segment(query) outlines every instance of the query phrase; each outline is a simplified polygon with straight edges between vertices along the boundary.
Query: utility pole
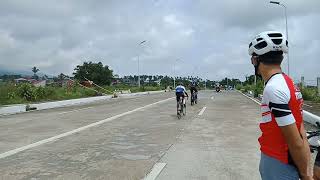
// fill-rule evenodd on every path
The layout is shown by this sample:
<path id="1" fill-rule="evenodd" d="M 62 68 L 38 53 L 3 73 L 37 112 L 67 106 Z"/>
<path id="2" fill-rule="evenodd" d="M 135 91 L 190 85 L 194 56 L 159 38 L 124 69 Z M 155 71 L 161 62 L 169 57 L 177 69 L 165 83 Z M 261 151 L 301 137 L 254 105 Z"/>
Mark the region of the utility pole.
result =
<path id="1" fill-rule="evenodd" d="M 254 79 L 254 84 L 256 87 L 257 83 L 257 76 L 255 74 Z"/>
<path id="2" fill-rule="evenodd" d="M 288 29 L 287 16 L 287 7 L 282 3 L 278 1 L 270 1 L 271 4 L 275 4 L 283 7 L 284 9 L 285 18 L 286 32 L 286 38 L 288 42 L 289 45 Z M 289 50 L 290 46 L 288 45 L 287 61 L 288 61 L 287 67 L 288 69 L 288 74 L 290 77 L 290 67 L 289 54 Z"/>
<path id="3" fill-rule="evenodd" d="M 320 96 L 320 77 L 317 77 L 317 82 L 318 92 L 318 96 Z"/>
<path id="4" fill-rule="evenodd" d="M 138 86 L 140 89 L 140 54 L 138 54 Z M 147 41 L 146 40 L 142 41 L 139 43 L 139 47 L 140 46 L 144 43 Z"/>

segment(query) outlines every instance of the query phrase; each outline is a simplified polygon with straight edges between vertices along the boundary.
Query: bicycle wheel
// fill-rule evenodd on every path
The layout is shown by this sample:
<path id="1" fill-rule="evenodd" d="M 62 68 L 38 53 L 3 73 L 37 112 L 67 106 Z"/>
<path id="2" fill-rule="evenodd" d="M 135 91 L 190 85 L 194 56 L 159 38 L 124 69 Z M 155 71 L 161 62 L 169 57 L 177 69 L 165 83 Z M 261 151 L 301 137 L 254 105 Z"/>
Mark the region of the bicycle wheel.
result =
<path id="1" fill-rule="evenodd" d="M 183 109 L 183 113 L 184 117 L 186 114 L 186 104 L 184 104 L 183 107 L 182 111 Z"/>
<path id="2" fill-rule="evenodd" d="M 179 111 L 177 114 L 178 119 L 181 119 L 181 115 Z"/>
<path id="3" fill-rule="evenodd" d="M 181 104 L 179 100 L 177 110 L 177 116 L 179 120 L 181 117 Z"/>

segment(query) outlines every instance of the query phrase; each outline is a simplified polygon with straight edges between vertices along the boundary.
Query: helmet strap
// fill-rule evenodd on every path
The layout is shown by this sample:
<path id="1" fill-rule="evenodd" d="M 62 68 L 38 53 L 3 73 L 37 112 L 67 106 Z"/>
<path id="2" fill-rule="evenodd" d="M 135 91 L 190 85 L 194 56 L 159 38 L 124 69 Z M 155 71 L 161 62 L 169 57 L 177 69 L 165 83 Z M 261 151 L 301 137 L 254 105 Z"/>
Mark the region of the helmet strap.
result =
<path id="1" fill-rule="evenodd" d="M 255 75 L 261 78 L 262 78 L 261 74 L 258 73 L 260 64 L 260 61 L 257 57 L 257 61 L 256 59 L 257 63 L 258 64 L 254 65 L 255 71 Z"/>

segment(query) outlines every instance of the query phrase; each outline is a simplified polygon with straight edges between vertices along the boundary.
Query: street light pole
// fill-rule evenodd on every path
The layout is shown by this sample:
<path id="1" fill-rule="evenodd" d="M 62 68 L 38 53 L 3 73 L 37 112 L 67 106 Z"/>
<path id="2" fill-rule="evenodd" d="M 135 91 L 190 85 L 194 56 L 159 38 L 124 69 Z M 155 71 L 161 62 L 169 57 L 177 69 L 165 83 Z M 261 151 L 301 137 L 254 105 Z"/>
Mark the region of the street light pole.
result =
<path id="1" fill-rule="evenodd" d="M 174 61 L 173 70 L 173 79 L 174 81 L 173 88 L 177 87 L 175 85 L 175 63 Z"/>
<path id="2" fill-rule="evenodd" d="M 140 89 L 140 54 L 138 54 L 138 86 Z M 139 46 L 146 42 L 146 40 L 142 41 L 139 43 Z"/>
<path id="3" fill-rule="evenodd" d="M 285 15 L 286 31 L 286 37 L 289 44 L 288 30 L 287 15 L 287 7 L 283 4 L 277 1 L 270 1 L 271 4 L 275 4 L 283 7 L 284 9 Z M 290 47 L 288 44 L 287 62 L 288 61 L 287 67 L 288 69 L 288 75 L 290 75 L 290 65 L 289 61 L 290 63 L 289 58 L 289 47 Z"/>
<path id="4" fill-rule="evenodd" d="M 173 72 L 174 70 L 173 74 L 174 78 L 173 76 L 174 82 L 173 88 L 177 87 L 176 86 L 176 81 L 175 83 L 176 79 L 175 68 L 175 63 L 180 59 L 176 59 L 174 62 L 173 67 Z"/>
<path id="5" fill-rule="evenodd" d="M 139 62 L 140 57 L 139 56 L 141 55 L 138 55 L 138 86 L 140 89 L 140 60 Z"/>

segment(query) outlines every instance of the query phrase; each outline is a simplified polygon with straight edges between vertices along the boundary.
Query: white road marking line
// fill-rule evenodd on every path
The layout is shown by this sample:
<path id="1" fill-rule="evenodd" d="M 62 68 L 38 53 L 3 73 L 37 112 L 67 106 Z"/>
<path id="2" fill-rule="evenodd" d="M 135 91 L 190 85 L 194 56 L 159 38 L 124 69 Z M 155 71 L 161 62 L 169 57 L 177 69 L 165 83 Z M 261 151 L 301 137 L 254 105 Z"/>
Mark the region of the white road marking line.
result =
<path id="1" fill-rule="evenodd" d="M 155 180 L 157 177 L 161 172 L 166 165 L 166 163 L 156 163 L 153 167 L 150 173 L 146 174 L 148 175 L 142 180 Z"/>
<path id="2" fill-rule="evenodd" d="M 201 111 L 200 111 L 198 115 L 201 116 L 204 112 L 206 109 L 206 107 L 203 107 Z"/>
<path id="3" fill-rule="evenodd" d="M 65 112 L 58 113 L 59 115 L 68 113 L 75 112 L 88 109 L 92 109 L 94 107 L 89 107 L 85 108 L 82 108 L 69 111 L 65 111 Z"/>
<path id="4" fill-rule="evenodd" d="M 304 105 L 312 108 L 313 106 L 306 104 L 304 104 Z"/>
<path id="5" fill-rule="evenodd" d="M 240 93 L 244 96 L 250 99 L 259 105 L 261 105 L 261 103 L 255 99 L 246 95 L 243 93 L 239 91 L 238 92 Z"/>
<path id="6" fill-rule="evenodd" d="M 212 96 L 211 98 L 213 101 L 214 97 L 214 96 Z"/>
<path id="7" fill-rule="evenodd" d="M 100 125 L 104 123 L 112 121 L 123 116 L 128 115 L 133 113 L 150 107 L 157 104 L 165 102 L 174 98 L 173 96 L 172 98 L 170 98 L 153 103 L 139 108 L 116 115 L 100 121 L 81 127 L 68 132 L 63 133 L 37 142 L 18 148 L 5 152 L 0 154 L 0 159 L 10 156 L 29 149 L 54 141 L 55 141 L 64 137 L 69 136 L 73 134 L 87 129 L 93 127 Z"/>

